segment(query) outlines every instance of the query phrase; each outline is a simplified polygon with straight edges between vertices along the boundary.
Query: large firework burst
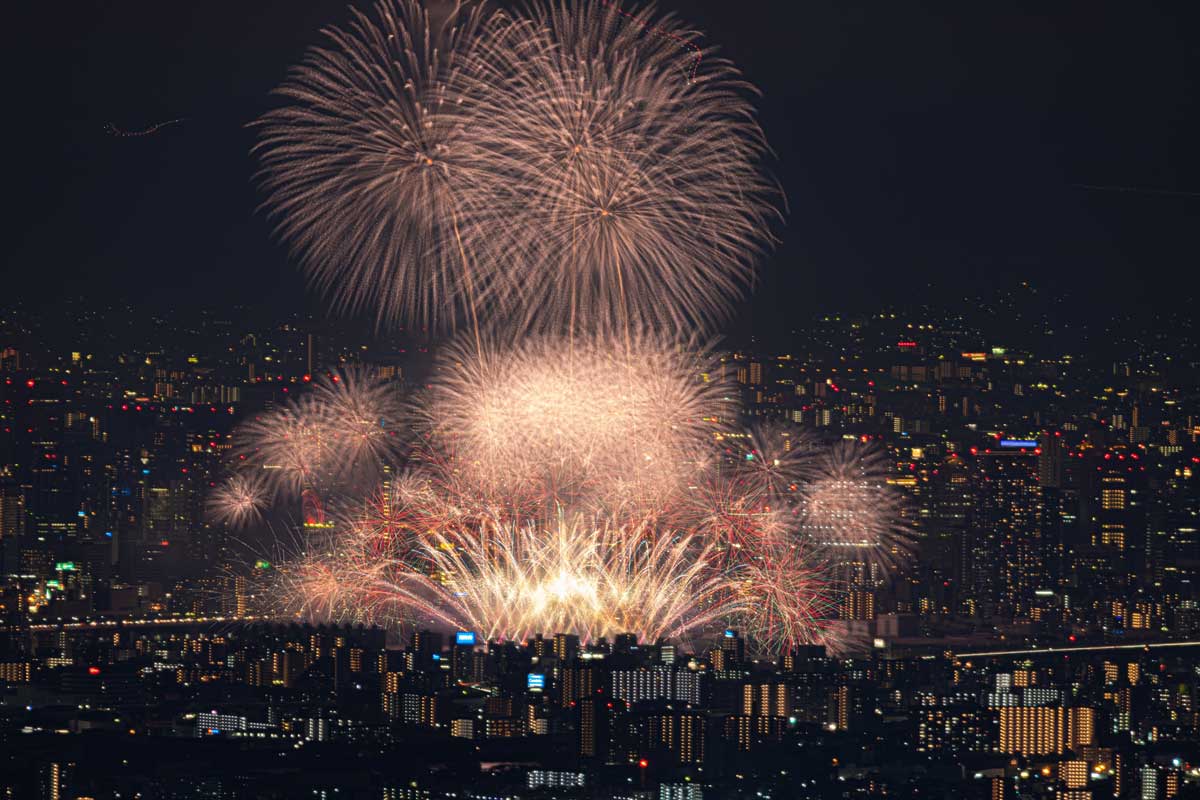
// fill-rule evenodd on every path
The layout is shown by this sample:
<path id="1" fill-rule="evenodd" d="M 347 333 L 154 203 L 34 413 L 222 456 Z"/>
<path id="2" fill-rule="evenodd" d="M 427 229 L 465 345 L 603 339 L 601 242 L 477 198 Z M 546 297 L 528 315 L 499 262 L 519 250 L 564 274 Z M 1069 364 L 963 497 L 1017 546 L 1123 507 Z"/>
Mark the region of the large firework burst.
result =
<path id="1" fill-rule="evenodd" d="M 677 49 L 696 37 L 668 16 L 646 30 L 654 12 L 622 13 L 612 2 L 532 3 L 517 17 L 458 7 L 435 24 L 417 0 L 379 0 L 371 17 L 357 12 L 348 30 L 327 29 L 328 48 L 314 48 L 278 91 L 287 103 L 258 120 L 263 181 L 280 234 L 298 251 L 314 281 L 351 312 L 372 306 L 379 322 L 406 320 L 425 325 L 453 324 L 455 309 L 468 312 L 478 335 L 482 310 L 511 329 L 681 327 L 720 319 L 751 278 L 754 260 L 768 242 L 779 190 L 760 168 L 766 146 L 749 101 L 752 90 L 729 63 L 711 56 L 693 77 Z"/>
<path id="2" fill-rule="evenodd" d="M 832 650 L 840 650 L 843 644 L 834 626 L 830 624 L 834 609 L 827 563 L 810 549 L 794 543 L 774 542 L 758 550 L 745 563 L 742 573 L 743 609 L 738 620 L 760 652 L 777 653 L 799 645 L 823 644 Z"/>
<path id="3" fill-rule="evenodd" d="M 287 103 L 258 120 L 262 180 L 279 233 L 300 255 L 313 281 L 350 312 L 370 307 L 380 323 L 401 319 L 423 325 L 454 323 L 447 310 L 472 304 L 468 253 L 455 244 L 460 219 L 467 214 L 475 180 L 471 174 L 468 139 L 459 114 L 461 72 L 478 59 L 472 55 L 482 20 L 481 10 L 457 5 L 442 19 L 434 19 L 418 0 L 379 0 L 371 17 L 356 10 L 349 29 L 327 28 L 328 47 L 312 48 L 278 91 Z"/>
<path id="4" fill-rule="evenodd" d="M 513 498 L 532 493 L 539 502 L 550 496 L 557 502 L 575 503 L 586 497 L 661 503 L 677 495 L 710 456 L 715 435 L 726 426 L 733 410 L 728 387 L 717 378 L 707 350 L 683 348 L 656 337 L 640 336 L 624 342 L 604 337 L 532 340 L 514 348 L 476 353 L 467 347 L 453 350 L 444 358 L 428 397 L 421 406 L 430 432 L 458 455 L 458 466 L 473 483 Z"/>
<path id="5" fill-rule="evenodd" d="M 487 258 L 489 297 L 515 325 L 538 329 L 570 327 L 683 329 L 721 319 L 752 277 L 754 259 L 770 240 L 769 229 L 780 193 L 760 167 L 767 148 L 749 99 L 754 92 L 729 62 L 706 53 L 702 70 L 693 75 L 680 44 L 692 44 L 698 36 L 670 16 L 658 18 L 651 7 L 627 13 L 605 0 L 532 0 L 517 17 L 493 17 L 477 68 L 459 73 L 471 102 L 463 105 L 478 152 L 481 200 L 465 234 L 471 250 L 507 254 L 506 258 Z"/>

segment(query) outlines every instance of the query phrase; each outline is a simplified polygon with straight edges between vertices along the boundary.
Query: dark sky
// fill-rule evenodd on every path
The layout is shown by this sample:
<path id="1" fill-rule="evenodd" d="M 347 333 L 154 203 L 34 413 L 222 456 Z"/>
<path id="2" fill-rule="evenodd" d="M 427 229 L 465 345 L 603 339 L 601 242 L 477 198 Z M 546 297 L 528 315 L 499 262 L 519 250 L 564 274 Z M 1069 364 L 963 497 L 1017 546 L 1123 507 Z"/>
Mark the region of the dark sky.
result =
<path id="1" fill-rule="evenodd" d="M 1196 291 L 1200 196 L 1089 190 L 1076 183 L 1200 193 L 1200 39 L 1196 4 L 1064 2 L 917 2 L 668 0 L 660 5 L 692 21 L 762 89 L 762 119 L 791 208 L 779 251 L 762 266 L 763 281 L 740 321 L 757 327 L 784 324 L 794 311 L 869 308 L 880 302 L 951 301 L 971 292 L 1030 279 L 1051 289 L 1069 289 L 1098 314 L 1124 307 L 1148 309 L 1164 295 L 1176 300 Z M 326 24 L 347 20 L 344 0 L 250 0 L 29 3 L 10 24 L 6 136 L 11 138 L 9 195 L 15 199 L 5 286 L 50 309 L 64 291 L 201 301 L 211 305 L 259 301 L 318 306 L 257 207 L 246 125 L 271 103 L 268 94 Z M 119 139 L 104 133 L 106 122 L 133 130 L 177 116 L 187 120 L 144 138 Z"/>

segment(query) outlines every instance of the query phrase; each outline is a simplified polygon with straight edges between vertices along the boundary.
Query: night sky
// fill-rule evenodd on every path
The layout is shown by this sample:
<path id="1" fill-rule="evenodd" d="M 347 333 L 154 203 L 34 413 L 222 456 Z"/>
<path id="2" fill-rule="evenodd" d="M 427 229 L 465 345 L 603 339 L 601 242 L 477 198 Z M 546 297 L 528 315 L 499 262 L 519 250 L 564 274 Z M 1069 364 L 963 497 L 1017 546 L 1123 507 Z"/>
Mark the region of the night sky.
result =
<path id="1" fill-rule="evenodd" d="M 791 208 L 778 251 L 764 264 L 756 298 L 741 311 L 740 325 L 766 330 L 817 309 L 868 309 L 881 302 L 960 301 L 964 295 L 1027 280 L 1080 297 L 1080 307 L 1102 315 L 1119 308 L 1147 310 L 1166 295 L 1174 301 L 1196 292 L 1200 196 L 1200 38 L 1195 4 L 1168 4 L 913 2 L 667 0 L 661 5 L 700 27 L 762 89 L 761 116 Z M 30 303 L 51 309 L 64 291 L 210 305 L 241 303 L 320 307 L 258 207 L 248 123 L 273 103 L 269 93 L 326 25 L 347 21 L 345 1 L 248 0 L 197 3 L 125 0 L 118 2 L 31 3 L 11 21 L 8 113 L 9 161 L 16 174 L 6 282 Z M 103 130 L 107 122 L 131 130 L 181 116 L 187 120 L 142 138 L 114 138 Z M 1196 195 L 1092 190 L 1076 184 L 1192 192 Z"/>

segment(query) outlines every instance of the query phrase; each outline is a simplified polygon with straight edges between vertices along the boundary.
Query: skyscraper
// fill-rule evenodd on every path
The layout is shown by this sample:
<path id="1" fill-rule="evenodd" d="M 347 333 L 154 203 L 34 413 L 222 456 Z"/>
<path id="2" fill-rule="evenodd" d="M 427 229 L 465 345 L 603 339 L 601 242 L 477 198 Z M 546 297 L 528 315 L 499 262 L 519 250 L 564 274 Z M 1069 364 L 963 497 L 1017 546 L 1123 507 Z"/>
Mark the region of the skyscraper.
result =
<path id="1" fill-rule="evenodd" d="M 975 498 L 970 549 L 970 591 L 979 600 L 985 613 L 1001 613 L 1015 617 L 1027 615 L 1032 607 L 1033 594 L 1043 583 L 1042 507 L 1037 456 L 1032 449 L 1002 448 L 978 453 L 976 457 Z"/>
<path id="2" fill-rule="evenodd" d="M 0 575 L 10 573 L 19 562 L 19 552 L 21 540 L 25 529 L 25 502 L 24 491 L 10 471 L 0 469 Z"/>

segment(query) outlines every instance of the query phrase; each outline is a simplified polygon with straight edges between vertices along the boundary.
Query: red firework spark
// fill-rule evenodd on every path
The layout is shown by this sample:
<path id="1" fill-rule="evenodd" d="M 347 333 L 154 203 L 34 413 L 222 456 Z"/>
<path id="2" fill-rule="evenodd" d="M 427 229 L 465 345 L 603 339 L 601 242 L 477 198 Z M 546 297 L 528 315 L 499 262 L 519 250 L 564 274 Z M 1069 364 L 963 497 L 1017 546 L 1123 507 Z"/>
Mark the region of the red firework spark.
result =
<path id="1" fill-rule="evenodd" d="M 638 19 L 635 15 L 623 10 L 610 0 L 601 0 L 601 4 L 613 10 L 638 25 L 645 30 L 657 36 L 671 39 L 681 48 L 689 49 L 695 54 L 695 59 L 692 63 L 688 75 L 689 82 L 694 81 L 702 56 L 702 52 L 697 45 L 684 39 L 673 33 L 656 26 L 652 26 Z"/>

